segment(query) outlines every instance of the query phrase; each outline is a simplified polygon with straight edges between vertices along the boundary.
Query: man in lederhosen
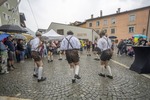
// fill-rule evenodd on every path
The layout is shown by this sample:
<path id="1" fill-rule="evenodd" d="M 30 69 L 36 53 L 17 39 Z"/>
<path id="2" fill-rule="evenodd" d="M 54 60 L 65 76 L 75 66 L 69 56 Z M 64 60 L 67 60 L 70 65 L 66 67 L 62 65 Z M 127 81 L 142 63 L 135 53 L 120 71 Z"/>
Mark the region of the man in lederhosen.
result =
<path id="1" fill-rule="evenodd" d="M 66 59 L 68 62 L 70 66 L 71 70 L 73 74 L 72 75 L 72 83 L 75 83 L 76 81 L 76 79 L 81 79 L 81 77 L 79 75 L 79 59 L 78 50 L 80 49 L 81 45 L 79 39 L 73 36 L 74 33 L 72 31 L 68 31 L 67 34 L 69 36 L 67 36 L 62 40 L 60 48 L 61 50 L 65 50 L 66 55 Z"/>
<path id="2" fill-rule="evenodd" d="M 41 33 L 40 32 L 36 32 L 36 38 L 34 38 L 34 39 L 30 41 L 31 49 L 31 55 L 34 60 L 34 64 L 35 64 L 34 68 L 34 72 L 33 76 L 38 78 L 37 81 L 39 82 L 47 80 L 46 79 L 46 77 L 42 77 L 43 75 L 42 76 L 43 72 L 43 63 L 41 59 L 40 52 L 39 54 L 39 49 L 42 45 L 40 38 L 41 37 Z"/>
<path id="3" fill-rule="evenodd" d="M 113 79 L 113 78 L 110 66 L 108 64 L 109 60 L 111 59 L 112 55 L 109 51 L 110 49 L 111 51 L 111 48 L 112 44 L 110 39 L 106 36 L 106 32 L 104 31 L 103 30 L 100 34 L 101 38 L 98 40 L 97 47 L 101 49 L 102 52 L 100 57 L 101 63 L 101 73 L 98 75 L 104 77 L 106 76 L 111 79 Z M 106 71 L 104 70 L 108 70 L 109 74 L 108 72 L 108 75 L 106 75 Z"/>

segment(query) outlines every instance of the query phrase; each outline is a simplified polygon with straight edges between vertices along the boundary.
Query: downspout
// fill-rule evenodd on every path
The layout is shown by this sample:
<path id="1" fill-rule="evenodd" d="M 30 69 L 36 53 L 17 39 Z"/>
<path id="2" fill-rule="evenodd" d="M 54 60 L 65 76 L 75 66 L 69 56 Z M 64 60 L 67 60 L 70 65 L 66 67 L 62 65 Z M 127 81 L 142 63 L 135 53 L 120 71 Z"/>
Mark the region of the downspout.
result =
<path id="1" fill-rule="evenodd" d="M 93 28 L 92 31 L 92 44 L 94 42 L 93 39 Z"/>
<path id="2" fill-rule="evenodd" d="M 150 21 L 150 10 L 149 8 L 148 20 L 147 26 L 146 35 L 148 38 L 147 38 L 149 42 L 149 38 L 150 34 L 149 35 L 150 31 L 150 25 L 149 27 Z"/>

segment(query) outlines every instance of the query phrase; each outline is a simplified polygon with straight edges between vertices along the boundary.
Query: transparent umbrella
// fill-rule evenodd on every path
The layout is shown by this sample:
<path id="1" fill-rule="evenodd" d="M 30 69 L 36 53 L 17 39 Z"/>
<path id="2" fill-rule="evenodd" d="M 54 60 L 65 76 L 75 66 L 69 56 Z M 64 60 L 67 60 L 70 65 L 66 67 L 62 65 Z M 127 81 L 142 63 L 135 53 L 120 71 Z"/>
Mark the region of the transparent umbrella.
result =
<path id="1" fill-rule="evenodd" d="M 14 37 L 14 39 L 20 39 L 24 40 L 27 39 L 24 35 L 20 34 L 15 34 Z"/>

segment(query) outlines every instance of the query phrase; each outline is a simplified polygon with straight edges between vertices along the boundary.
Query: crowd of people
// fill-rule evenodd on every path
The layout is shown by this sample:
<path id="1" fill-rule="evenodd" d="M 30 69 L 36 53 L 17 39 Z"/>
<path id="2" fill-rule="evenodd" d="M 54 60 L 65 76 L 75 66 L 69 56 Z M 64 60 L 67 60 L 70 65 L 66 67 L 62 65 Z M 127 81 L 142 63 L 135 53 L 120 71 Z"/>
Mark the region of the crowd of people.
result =
<path id="1" fill-rule="evenodd" d="M 21 39 L 13 39 L 13 36 L 10 35 L 10 36 L 0 41 L 0 62 L 1 64 L 0 69 L 0 73 L 2 74 L 9 73 L 9 71 L 15 70 L 16 67 L 14 65 L 15 62 L 20 63 L 24 63 L 24 62 L 26 58 L 30 58 L 34 59 L 34 67 L 33 76 L 38 79 L 37 80 L 38 82 L 45 81 L 47 77 L 43 77 L 43 66 L 42 57 L 47 57 L 47 61 L 48 63 L 53 62 L 54 58 L 53 57 L 54 53 L 59 55 L 59 60 L 62 60 L 62 54 L 66 54 L 66 60 L 67 60 L 71 70 L 73 74 L 72 75 L 72 83 L 76 83 L 76 79 L 81 79 L 79 72 L 80 67 L 79 60 L 80 59 L 79 54 L 79 50 L 82 55 L 83 50 L 86 51 L 87 56 L 91 56 L 92 50 L 96 56 L 95 60 L 99 60 L 101 61 L 100 65 L 101 71 L 98 75 L 103 77 L 107 77 L 111 79 L 113 79 L 113 74 L 112 76 L 111 68 L 108 64 L 108 63 L 112 56 L 115 44 L 115 42 L 113 42 L 108 38 L 106 33 L 104 32 L 100 33 L 100 38 L 96 40 L 92 43 L 92 41 L 79 39 L 74 36 L 72 31 L 68 31 L 66 36 L 63 40 L 59 41 L 52 40 L 48 41 L 41 41 L 41 34 L 40 32 L 36 32 L 36 37 L 33 39 L 27 42 Z M 140 37 L 138 42 L 136 43 L 131 39 L 122 39 L 117 45 L 118 50 L 117 53 L 118 55 L 122 55 L 124 54 L 133 57 L 134 55 L 134 51 L 132 47 L 132 45 L 144 46 L 149 45 L 147 41 L 141 37 Z M 105 71 L 106 69 L 109 73 L 108 74 L 104 73 L 107 71 Z"/>
<path id="2" fill-rule="evenodd" d="M 121 39 L 117 46 L 118 49 L 117 54 L 121 56 L 122 55 L 124 54 L 131 57 L 134 57 L 135 55 L 134 51 L 132 46 L 149 46 L 149 42 L 145 39 L 147 38 L 139 37 L 137 42 L 134 41 L 134 38 L 125 39 Z"/>

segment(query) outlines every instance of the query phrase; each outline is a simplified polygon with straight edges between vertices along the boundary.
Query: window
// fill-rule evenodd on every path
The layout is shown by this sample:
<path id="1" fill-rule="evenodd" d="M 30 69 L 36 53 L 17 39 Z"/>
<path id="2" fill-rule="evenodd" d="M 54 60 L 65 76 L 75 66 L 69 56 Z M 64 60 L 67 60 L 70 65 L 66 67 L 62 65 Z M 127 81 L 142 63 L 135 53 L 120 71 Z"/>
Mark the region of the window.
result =
<path id="1" fill-rule="evenodd" d="M 129 21 L 132 22 L 136 21 L 135 20 L 135 15 L 130 15 L 129 17 Z"/>
<path id="2" fill-rule="evenodd" d="M 104 25 L 107 25 L 107 20 L 104 20 Z"/>
<path id="3" fill-rule="evenodd" d="M 4 6 L 9 9 L 10 8 L 8 2 L 4 3 Z"/>
<path id="4" fill-rule="evenodd" d="M 115 34 L 115 28 L 112 28 L 111 30 L 111 34 Z"/>
<path id="5" fill-rule="evenodd" d="M 18 20 L 16 20 L 16 24 L 18 24 Z"/>
<path id="6" fill-rule="evenodd" d="M 7 14 L 3 13 L 3 16 L 6 21 L 7 19 Z"/>
<path id="7" fill-rule="evenodd" d="M 107 28 L 105 28 L 101 31 L 103 31 L 107 33 Z"/>
<path id="8" fill-rule="evenodd" d="M 92 23 L 89 23 L 89 27 L 92 27 Z"/>
<path id="9" fill-rule="evenodd" d="M 7 18 L 8 16 L 8 20 L 10 20 L 10 16 L 8 14 Z"/>
<path id="10" fill-rule="evenodd" d="M 63 35 L 64 35 L 64 30 L 62 29 L 58 29 L 57 32 L 58 34 Z"/>
<path id="11" fill-rule="evenodd" d="M 129 33 L 134 33 L 135 29 L 134 26 L 130 26 L 129 29 Z"/>
<path id="12" fill-rule="evenodd" d="M 96 34 L 97 32 L 99 35 L 100 31 L 101 30 L 96 30 Z"/>
<path id="13" fill-rule="evenodd" d="M 12 19 L 14 20 L 14 23 L 16 23 L 16 19 Z"/>
<path id="14" fill-rule="evenodd" d="M 100 25 L 100 21 L 96 21 L 96 26 L 99 26 Z"/>
<path id="15" fill-rule="evenodd" d="M 115 24 L 116 22 L 115 18 L 112 18 L 111 20 L 111 24 Z"/>

